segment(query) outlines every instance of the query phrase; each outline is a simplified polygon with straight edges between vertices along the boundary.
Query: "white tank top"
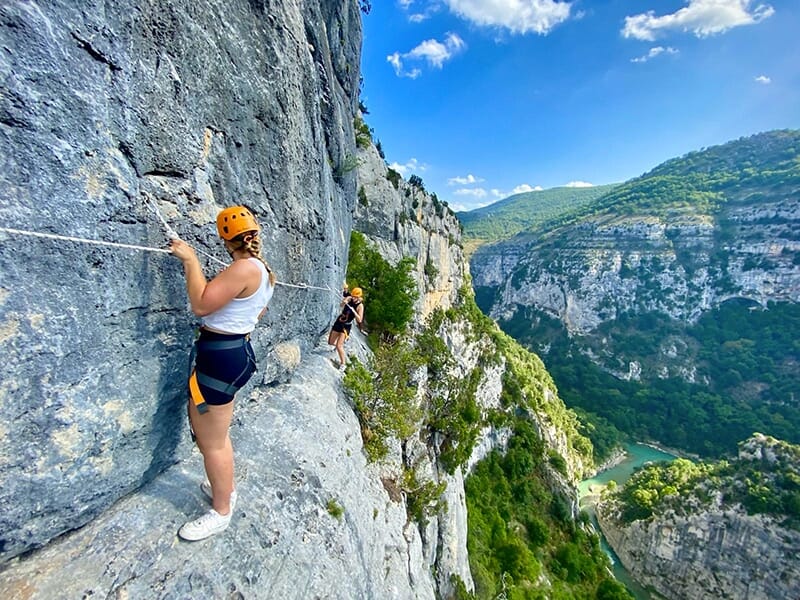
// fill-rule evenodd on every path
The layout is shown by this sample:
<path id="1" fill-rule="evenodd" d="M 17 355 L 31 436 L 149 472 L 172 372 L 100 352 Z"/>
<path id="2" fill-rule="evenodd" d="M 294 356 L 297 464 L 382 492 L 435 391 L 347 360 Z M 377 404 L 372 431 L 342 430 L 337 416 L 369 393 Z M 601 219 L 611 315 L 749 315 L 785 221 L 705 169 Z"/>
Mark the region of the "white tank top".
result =
<path id="1" fill-rule="evenodd" d="M 246 298 L 236 298 L 218 310 L 202 318 L 203 325 L 218 331 L 233 334 L 243 334 L 250 333 L 255 327 L 260 313 L 268 304 L 274 292 L 274 286 L 269 283 L 269 275 L 263 263 L 255 257 L 246 259 L 255 262 L 261 270 L 261 282 L 256 292 Z"/>

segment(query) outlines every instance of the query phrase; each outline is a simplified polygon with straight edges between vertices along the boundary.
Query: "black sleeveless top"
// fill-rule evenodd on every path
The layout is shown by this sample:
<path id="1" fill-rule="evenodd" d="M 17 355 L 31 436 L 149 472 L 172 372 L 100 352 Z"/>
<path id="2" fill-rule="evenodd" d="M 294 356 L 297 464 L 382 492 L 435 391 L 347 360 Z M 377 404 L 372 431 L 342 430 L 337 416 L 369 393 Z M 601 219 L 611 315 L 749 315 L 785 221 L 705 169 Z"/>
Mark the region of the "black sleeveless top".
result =
<path id="1" fill-rule="evenodd" d="M 355 318 L 358 305 L 361 303 L 361 300 L 352 296 L 347 299 L 346 304 L 342 309 L 342 313 L 338 316 L 338 321 L 348 324 L 352 322 Z M 348 305 L 353 308 L 348 308 Z"/>

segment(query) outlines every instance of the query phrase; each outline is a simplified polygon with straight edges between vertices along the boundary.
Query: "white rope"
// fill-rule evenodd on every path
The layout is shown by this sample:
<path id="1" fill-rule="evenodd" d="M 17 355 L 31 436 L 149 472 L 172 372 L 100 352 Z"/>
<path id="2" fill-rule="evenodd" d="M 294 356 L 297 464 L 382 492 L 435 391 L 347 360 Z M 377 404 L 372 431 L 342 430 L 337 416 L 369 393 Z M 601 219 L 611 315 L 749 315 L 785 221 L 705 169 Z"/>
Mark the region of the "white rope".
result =
<path id="1" fill-rule="evenodd" d="M 89 239 L 69 236 L 2 227 L 0 225 L 0 232 L 43 238 L 68 241 L 136 250 L 172 254 L 170 249 L 159 248 Z M 170 239 L 181 239 L 176 231 L 169 225 L 160 212 L 154 202 L 148 199 L 149 204 L 161 222 L 167 234 Z M 306 284 L 294 284 L 276 281 L 275 285 L 300 289 L 315 289 L 330 292 L 338 297 L 338 293 L 334 290 L 327 286 L 323 287 Z M 210 254 L 196 248 L 192 249 L 225 267 L 229 266 L 227 263 Z"/>
<path id="2" fill-rule="evenodd" d="M 161 213 L 155 202 L 148 198 L 148 202 L 152 209 L 159 219 L 164 227 L 167 234 L 170 239 L 181 239 L 176 231 L 170 226 Z M 307 284 L 293 284 L 276 281 L 275 285 L 300 289 L 316 289 L 332 293 L 338 297 L 337 293 L 329 287 L 324 287 L 314 286 Z M 227 267 L 228 264 L 207 253 L 195 248 L 195 251 Z"/>
<path id="3" fill-rule="evenodd" d="M 162 215 L 156 203 L 152 199 L 148 197 L 147 201 L 161 222 L 165 229 L 170 240 L 179 239 L 179 235 L 167 222 Z"/>
<path id="4" fill-rule="evenodd" d="M 170 249 L 158 248 L 128 244 L 88 239 L 70 236 L 59 235 L 2 227 L 0 227 L 0 232 L 43 238 L 62 240 L 83 243 L 124 248 L 128 249 L 144 251 L 157 252 L 171 254 Z"/>
<path id="5" fill-rule="evenodd" d="M 178 233 L 171 227 L 163 216 L 155 202 L 148 197 L 147 202 L 162 224 L 166 232 L 167 236 L 170 240 L 181 239 Z M 197 248 L 192 248 L 196 252 L 214 261 L 223 266 L 227 267 L 229 264 L 221 260 L 216 257 Z"/>

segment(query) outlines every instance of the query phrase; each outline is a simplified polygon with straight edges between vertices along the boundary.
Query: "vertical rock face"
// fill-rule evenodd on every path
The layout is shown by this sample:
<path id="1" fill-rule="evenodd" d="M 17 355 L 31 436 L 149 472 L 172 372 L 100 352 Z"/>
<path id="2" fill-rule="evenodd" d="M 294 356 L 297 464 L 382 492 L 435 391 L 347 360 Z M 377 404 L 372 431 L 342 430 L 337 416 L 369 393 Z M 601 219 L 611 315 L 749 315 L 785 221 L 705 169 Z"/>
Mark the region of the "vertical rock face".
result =
<path id="1" fill-rule="evenodd" d="M 196 248 L 224 259 L 212 222 L 219 208 L 241 202 L 253 207 L 263 226 L 264 252 L 281 281 L 338 287 L 346 260 L 346 243 L 355 195 L 354 175 L 341 167 L 355 152 L 352 123 L 357 97 L 360 55 L 360 15 L 355 2 L 322 2 L 187 0 L 125 2 L 9 2 L 0 5 L 0 70 L 4 82 L 0 108 L 0 226 L 162 248 L 168 239 L 149 205 L 153 202 L 179 234 Z M 166 254 L 0 234 L 0 347 L 5 363 L 0 388 L 0 501 L 6 508 L 0 518 L 0 558 L 7 559 L 82 524 L 174 462 L 186 450 L 184 388 L 194 320 L 187 311 L 180 263 Z M 254 337 L 259 355 L 269 354 L 252 383 L 285 380 L 294 363 L 287 356 L 310 347 L 327 324 L 337 298 L 324 291 L 282 287 Z M 206 260 L 209 275 L 221 267 Z"/>
<path id="2" fill-rule="evenodd" d="M 783 528 L 771 519 L 762 515 L 750 516 L 736 510 L 708 511 L 686 517 L 661 518 L 651 521 L 636 521 L 630 527 L 618 528 L 612 520 L 599 517 L 602 530 L 622 562 L 638 582 L 651 587 L 668 599 L 709 600 L 720 598 L 738 598 L 752 600 L 800 597 L 800 568 L 797 559 L 800 537 L 797 532 Z"/>
<path id="3" fill-rule="evenodd" d="M 447 309 L 453 305 L 468 273 L 460 242 L 460 226 L 454 214 L 441 205 L 437 208 L 428 194 L 400 178 L 394 185 L 387 177 L 388 169 L 373 145 L 359 152 L 358 180 L 359 198 L 355 214 L 354 229 L 364 233 L 385 259 L 394 264 L 404 257 L 415 258 L 414 277 L 419 295 L 415 309 L 414 329 L 421 329 L 430 313 L 436 308 Z M 453 475 L 440 471 L 435 440 L 421 440 L 416 437 L 406 441 L 399 458 L 429 480 L 448 484 L 443 499 L 447 509 L 430 519 L 420 533 L 423 544 L 421 560 L 437 575 L 436 588 L 446 598 L 452 593 L 451 574 L 457 575 L 471 590 L 473 585 L 468 562 L 466 504 L 462 472 L 458 468 Z M 451 348 L 455 356 L 474 351 L 463 344 Z"/>
<path id="4" fill-rule="evenodd" d="M 360 199 L 356 206 L 354 228 L 370 237 L 390 263 L 397 263 L 404 255 L 416 258 L 416 278 L 419 295 L 417 311 L 423 321 L 436 308 L 448 309 L 456 299 L 460 287 L 465 283 L 468 270 L 460 240 L 460 225 L 454 214 L 431 195 L 399 178 L 395 186 L 387 177 L 388 169 L 373 145 L 359 152 L 358 182 Z"/>
<path id="5" fill-rule="evenodd" d="M 415 258 L 415 278 L 419 294 L 413 330 L 420 331 L 435 308 L 446 310 L 458 304 L 459 291 L 468 280 L 468 266 L 464 258 L 459 224 L 454 214 L 433 195 L 402 179 L 390 180 L 391 174 L 375 148 L 371 146 L 359 152 L 358 182 L 360 198 L 355 211 L 354 229 L 364 233 L 387 261 L 395 263 L 405 256 Z M 448 484 L 442 499 L 447 508 L 434 516 L 422 530 L 423 556 L 435 573 L 438 593 L 445 598 L 454 593 L 451 575 L 459 576 L 469 590 L 473 589 L 467 550 L 467 514 L 464 484 L 465 472 L 496 448 L 504 448 L 511 431 L 486 424 L 480 433 L 464 467 L 457 467 L 452 474 L 447 473 L 439 460 L 441 440 L 425 431 L 404 441 L 400 460 L 428 480 Z M 454 358 L 455 381 L 467 381 L 475 368 L 481 373 L 474 400 L 484 413 L 489 409 L 502 410 L 503 375 L 509 367 L 504 357 L 495 365 L 491 358 L 502 354 L 491 339 L 475 336 L 468 323 L 457 319 L 437 331 Z M 544 410 L 540 413 L 531 411 L 529 417 L 548 447 L 566 457 L 573 480 L 585 467 L 571 448 L 563 427 L 552 422 Z M 553 471 L 549 483 L 566 498 L 574 497 L 574 489 L 566 478 Z M 552 380 L 540 381 L 543 404 L 560 403 Z M 427 388 L 434 386 L 423 376 L 421 396 L 432 395 Z"/>

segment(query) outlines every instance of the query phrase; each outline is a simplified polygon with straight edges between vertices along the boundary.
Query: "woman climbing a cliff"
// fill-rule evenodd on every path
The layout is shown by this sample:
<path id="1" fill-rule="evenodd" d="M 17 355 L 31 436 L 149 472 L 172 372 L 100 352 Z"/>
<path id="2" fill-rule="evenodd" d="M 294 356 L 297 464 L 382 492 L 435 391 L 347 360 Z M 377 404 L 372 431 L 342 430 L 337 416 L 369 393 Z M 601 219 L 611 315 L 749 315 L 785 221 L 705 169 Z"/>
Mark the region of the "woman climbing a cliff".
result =
<path id="1" fill-rule="evenodd" d="M 250 333 L 265 311 L 274 291 L 275 277 L 261 255 L 260 227 L 251 211 L 242 205 L 223 209 L 217 216 L 217 228 L 226 250 L 234 262 L 211 280 L 207 282 L 194 250 L 182 240 L 176 239 L 171 242 L 171 251 L 183 264 L 191 309 L 202 321 L 199 338 L 195 345 L 196 358 L 189 382 L 189 415 L 192 432 L 203 458 L 207 479 L 200 487 L 211 500 L 212 508 L 208 513 L 182 526 L 178 533 L 184 540 L 200 540 L 225 530 L 230 522 L 237 496 L 234 486 L 234 460 L 229 428 L 232 419 L 234 393 L 247 382 L 256 368 L 254 353 L 249 340 Z"/>
<path id="2" fill-rule="evenodd" d="M 360 330 L 362 328 L 364 313 L 363 292 L 361 288 L 356 287 L 351 290 L 347 296 L 344 296 L 340 304 L 340 313 L 333 325 L 329 334 L 328 343 L 330 345 L 335 346 L 339 359 L 339 369 L 344 368 L 346 361 L 344 349 L 344 343 L 348 337 L 351 330 L 353 320 L 355 319 Z"/>

